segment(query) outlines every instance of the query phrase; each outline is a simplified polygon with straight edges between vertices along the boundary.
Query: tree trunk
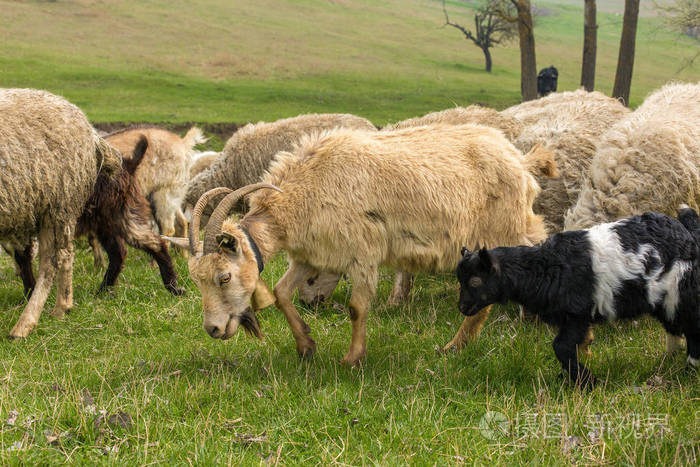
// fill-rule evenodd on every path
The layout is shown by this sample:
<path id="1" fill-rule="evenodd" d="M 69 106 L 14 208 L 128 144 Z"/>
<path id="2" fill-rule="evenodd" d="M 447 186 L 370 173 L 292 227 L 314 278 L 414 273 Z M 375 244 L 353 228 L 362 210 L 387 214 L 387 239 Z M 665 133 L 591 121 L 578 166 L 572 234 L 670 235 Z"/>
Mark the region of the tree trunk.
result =
<path id="1" fill-rule="evenodd" d="M 535 49 L 535 45 L 530 0 L 517 0 L 518 24 L 520 44 L 521 60 L 521 93 L 523 101 L 533 100 L 537 98 L 537 75 Z"/>
<path id="2" fill-rule="evenodd" d="M 487 47 L 483 47 L 482 50 L 484 54 L 485 60 L 485 70 L 490 73 L 492 70 L 492 59 L 489 48 Z"/>
<path id="3" fill-rule="evenodd" d="M 623 19 L 623 26 L 620 45 L 617 69 L 613 92 L 613 97 L 620 98 L 625 105 L 629 105 L 629 97 L 634 61 L 636 33 L 639 9 L 639 0 L 625 0 L 625 7 Z"/>
<path id="4" fill-rule="evenodd" d="M 584 0 L 585 4 L 584 32 L 583 55 L 582 60 L 581 83 L 585 90 L 590 92 L 594 90 L 597 42 L 596 5 L 596 0 Z"/>

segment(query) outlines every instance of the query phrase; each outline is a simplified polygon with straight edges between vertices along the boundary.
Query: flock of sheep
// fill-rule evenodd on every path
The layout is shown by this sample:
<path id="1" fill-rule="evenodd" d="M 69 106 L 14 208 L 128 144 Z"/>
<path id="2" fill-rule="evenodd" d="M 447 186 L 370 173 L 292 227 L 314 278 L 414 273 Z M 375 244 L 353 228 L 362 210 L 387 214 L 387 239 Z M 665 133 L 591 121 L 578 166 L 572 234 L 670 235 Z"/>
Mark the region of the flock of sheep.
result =
<path id="1" fill-rule="evenodd" d="M 57 296 L 53 314 L 61 317 L 72 305 L 73 236 L 87 234 L 99 265 L 101 244 L 110 259 L 101 288 L 114 286 L 129 244 L 147 251 L 158 264 L 165 287 L 174 294 L 181 294 L 164 239 L 189 251 L 189 272 L 202 294 L 205 330 L 214 338 L 230 338 L 240 326 L 253 335 L 261 335 L 255 312 L 274 303 L 285 315 L 301 356 L 310 356 L 316 345 L 291 299 L 297 289 L 302 302 L 319 302 L 330 296 L 343 274 L 353 283 L 350 307 L 353 339 L 342 362 L 353 365 L 364 359 L 367 314 L 376 291 L 379 265 L 396 270 L 390 302 L 402 302 L 411 290 L 411 273 L 452 271 L 477 247 L 537 245 L 556 232 L 586 228 L 649 211 L 672 215 L 682 202 L 696 209 L 700 200 L 700 84 L 671 83 L 651 94 L 635 112 L 598 92 L 577 91 L 557 93 L 499 111 L 475 105 L 444 110 L 377 129 L 367 119 L 347 114 L 315 114 L 247 125 L 231 136 L 222 152 L 195 157 L 194 146 L 205 140 L 199 130 L 193 127 L 184 138 L 158 128 L 129 129 L 100 138 L 80 110 L 63 99 L 41 90 L 0 89 L 0 241 L 15 260 L 29 302 L 9 336 L 26 337 L 36 325 L 56 274 Z M 447 348 L 459 348 L 477 335 L 489 311 L 488 305 L 468 315 Z M 289 268 L 271 291 L 260 275 L 266 262 L 280 249 L 288 252 Z M 32 272 L 33 239 L 38 239 L 39 267 L 36 280 Z M 667 350 L 677 347 L 677 332 L 667 339 Z M 588 328 L 578 344 L 584 346 L 593 338 Z M 241 214 L 240 220 L 227 219 L 233 210 Z M 163 236 L 153 233 L 152 219 Z M 200 225 L 204 226 L 204 239 L 200 242 Z"/>

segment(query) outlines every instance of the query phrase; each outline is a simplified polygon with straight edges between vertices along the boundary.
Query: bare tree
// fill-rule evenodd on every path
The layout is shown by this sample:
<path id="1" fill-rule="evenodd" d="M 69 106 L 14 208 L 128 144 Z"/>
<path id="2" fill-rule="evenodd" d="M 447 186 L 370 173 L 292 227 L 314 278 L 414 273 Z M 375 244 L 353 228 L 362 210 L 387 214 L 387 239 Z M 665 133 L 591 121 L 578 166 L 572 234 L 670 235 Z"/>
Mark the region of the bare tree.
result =
<path id="1" fill-rule="evenodd" d="M 584 0 L 584 36 L 581 77 L 581 85 L 589 92 L 594 90 L 597 46 L 597 35 L 596 8 L 596 0 Z"/>
<path id="2" fill-rule="evenodd" d="M 523 101 L 533 100 L 537 98 L 537 76 L 534 34 L 530 0 L 504 0 L 501 2 L 502 6 L 498 11 L 499 16 L 510 22 L 517 23 L 519 33 L 521 64 L 521 93 Z M 508 3 L 515 8 L 515 15 L 510 9 L 504 8 Z"/>
<path id="3" fill-rule="evenodd" d="M 502 4 L 502 0 L 488 0 L 483 4 L 477 7 L 474 16 L 474 27 L 473 31 L 459 24 L 450 21 L 445 4 L 445 0 L 442 2 L 445 18 L 445 25 L 453 27 L 461 31 L 465 38 L 472 41 L 475 45 L 481 49 L 485 58 L 485 69 L 488 73 L 492 71 L 492 57 L 489 49 L 493 47 L 507 42 L 513 38 L 517 29 L 515 23 L 507 21 L 497 13 L 498 9 Z"/>
<path id="4" fill-rule="evenodd" d="M 615 81 L 613 91 L 613 97 L 621 99 L 625 105 L 629 105 L 629 98 L 633 68 L 635 51 L 636 34 L 640 0 L 625 0 L 625 7 L 623 19 L 623 25 Z"/>

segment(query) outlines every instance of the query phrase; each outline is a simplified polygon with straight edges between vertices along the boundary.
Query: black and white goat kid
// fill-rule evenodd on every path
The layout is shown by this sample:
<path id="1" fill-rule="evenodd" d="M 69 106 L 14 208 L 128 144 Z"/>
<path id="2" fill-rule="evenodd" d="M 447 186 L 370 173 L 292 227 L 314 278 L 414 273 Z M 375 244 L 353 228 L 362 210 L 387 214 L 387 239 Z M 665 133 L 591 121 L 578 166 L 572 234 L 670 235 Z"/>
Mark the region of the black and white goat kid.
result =
<path id="1" fill-rule="evenodd" d="M 682 206 L 679 212 L 679 220 L 656 213 L 648 213 L 584 230 L 563 232 L 552 236 L 541 245 L 532 247 L 503 247 L 475 252 L 463 249 L 457 273 L 460 284 L 459 310 L 466 315 L 472 315 L 492 303 L 519 302 L 547 323 L 559 326 L 559 332 L 553 343 L 555 354 L 572 380 L 584 386 L 593 386 L 596 378 L 577 360 L 577 346 L 582 344 L 591 324 L 598 321 L 633 318 L 643 314 L 651 314 L 662 323 L 669 335 L 686 337 L 689 366 L 697 367 L 700 360 L 700 311 L 698 307 L 698 263 L 700 235 L 700 220 L 695 210 Z"/>

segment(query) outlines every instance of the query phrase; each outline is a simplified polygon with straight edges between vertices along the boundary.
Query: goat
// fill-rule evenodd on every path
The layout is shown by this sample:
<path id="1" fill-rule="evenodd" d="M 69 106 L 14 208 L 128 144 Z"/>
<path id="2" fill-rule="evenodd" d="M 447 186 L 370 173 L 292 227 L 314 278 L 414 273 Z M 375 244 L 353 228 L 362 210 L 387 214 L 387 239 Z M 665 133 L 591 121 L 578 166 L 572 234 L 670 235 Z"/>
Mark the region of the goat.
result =
<path id="1" fill-rule="evenodd" d="M 321 271 L 348 275 L 353 284 L 349 310 L 353 328 L 351 346 L 341 362 L 354 365 L 364 359 L 367 312 L 375 292 L 380 264 L 412 272 L 423 270 L 445 271 L 455 267 L 459 258 L 457 245 L 488 241 L 501 244 L 532 244 L 546 238 L 543 221 L 531 211 L 539 187 L 525 166 L 523 157 L 497 130 L 474 125 L 445 126 L 437 125 L 386 132 L 339 129 L 303 137 L 294 151 L 278 153 L 262 182 L 239 189 L 218 188 L 205 193 L 194 207 L 189 240 L 191 277 L 203 295 L 204 328 L 212 338 L 230 338 L 241 324 L 250 334 L 261 335 L 254 311 L 274 302 L 289 322 L 299 355 L 310 356 L 316 345 L 291 301 L 292 292 L 305 280 Z M 274 288 L 274 299 L 260 276 L 265 261 L 282 248 L 288 252 L 290 267 Z M 202 246 L 193 232 L 197 232 L 202 211 L 212 197 L 228 193 L 211 215 Z M 450 345 L 460 347 L 481 325 L 488 314 L 488 309 L 475 318 L 467 318 Z M 231 208 L 249 193 L 250 210 L 238 223 L 224 222 Z M 184 246 L 186 239 L 172 239 L 173 243 Z"/>
<path id="2" fill-rule="evenodd" d="M 570 231 L 556 234 L 538 246 L 501 247 L 490 250 L 483 248 L 476 253 L 464 248 L 457 270 L 460 285 L 459 308 L 466 317 L 475 314 L 483 307 L 512 300 L 523 305 L 547 323 L 558 326 L 559 332 L 553 343 L 554 352 L 571 380 L 585 387 L 592 387 L 597 380 L 577 359 L 577 346 L 583 344 L 591 325 L 596 322 L 632 318 L 649 313 L 662 323 L 667 332 L 673 336 L 685 335 L 687 340 L 688 364 L 696 367 L 700 359 L 700 311 L 698 307 L 698 261 L 700 234 L 700 220 L 695 210 L 682 206 L 678 219 L 652 212 L 611 223 L 597 225 L 586 230 Z"/>

